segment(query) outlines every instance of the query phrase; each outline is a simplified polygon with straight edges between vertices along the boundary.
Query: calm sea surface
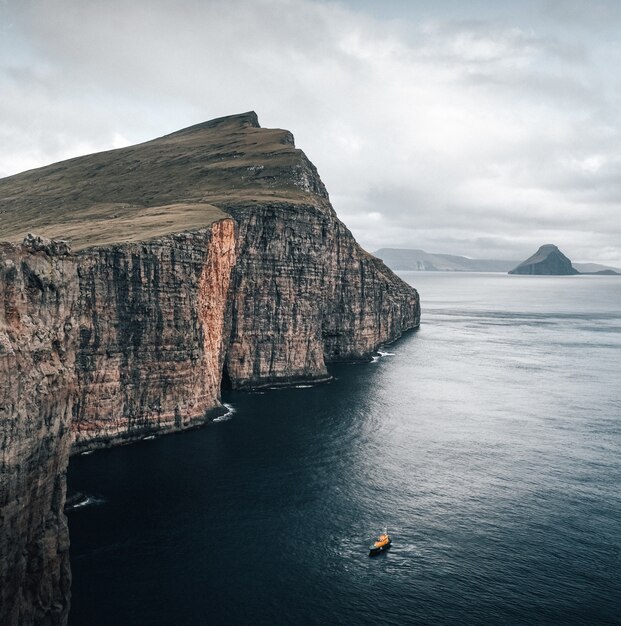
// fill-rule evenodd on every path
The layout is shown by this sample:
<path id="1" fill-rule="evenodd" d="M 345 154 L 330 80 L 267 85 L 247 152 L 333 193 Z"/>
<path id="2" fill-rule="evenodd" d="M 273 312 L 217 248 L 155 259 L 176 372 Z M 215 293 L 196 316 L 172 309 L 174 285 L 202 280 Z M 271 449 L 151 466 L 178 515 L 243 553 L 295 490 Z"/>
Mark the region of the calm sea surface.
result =
<path id="1" fill-rule="evenodd" d="M 251 394 L 229 393 L 224 400 L 235 408 L 230 418 L 197 430 L 71 459 L 68 488 L 91 495 L 93 504 L 69 512 L 73 578 L 72 625 L 203 624 L 621 624 L 621 277 L 527 277 L 492 274 L 402 273 L 420 291 L 423 304 L 422 327 L 383 351 L 389 352 L 371 364 L 334 367 L 332 384 Z M 369 559 L 368 543 L 386 525 L 395 542 L 388 553 Z"/>

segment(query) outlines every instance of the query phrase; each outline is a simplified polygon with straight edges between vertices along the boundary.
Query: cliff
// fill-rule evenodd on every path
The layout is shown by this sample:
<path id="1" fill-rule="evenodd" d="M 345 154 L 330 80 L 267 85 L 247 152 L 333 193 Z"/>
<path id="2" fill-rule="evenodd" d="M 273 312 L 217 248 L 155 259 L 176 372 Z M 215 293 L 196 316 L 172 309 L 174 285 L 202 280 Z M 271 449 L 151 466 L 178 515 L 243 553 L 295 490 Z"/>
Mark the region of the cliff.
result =
<path id="1" fill-rule="evenodd" d="M 74 413 L 75 450 L 104 446 L 189 427 L 202 422 L 219 404 L 221 375 L 228 338 L 228 318 L 230 277 L 235 258 L 235 225 L 231 219 L 224 219 L 196 232 L 171 235 L 139 244 L 119 244 L 91 249 L 77 254 L 80 314 L 79 341 L 76 352 L 76 374 L 79 393 Z"/>
<path id="2" fill-rule="evenodd" d="M 75 352 L 76 345 L 78 285 L 76 264 L 63 245 L 48 245 L 31 237 L 22 246 L 0 245 L 0 529 L 0 623 L 10 625 L 64 623 L 67 617 L 70 581 L 68 532 L 63 510 L 65 495 L 65 475 L 71 444 L 71 417 L 76 395 Z"/>
<path id="3" fill-rule="evenodd" d="M 226 207 L 239 223 L 239 260 L 233 272 L 234 280 L 231 337 L 226 359 L 228 377 L 234 389 L 303 380 L 322 380 L 328 376 L 326 363 L 366 359 L 380 344 L 397 339 L 405 330 L 418 326 L 420 313 L 416 293 L 387 269 L 382 262 L 361 250 L 349 232 L 327 204 L 292 205 L 271 203 L 263 206 L 232 206 Z"/>
<path id="4" fill-rule="evenodd" d="M 419 323 L 420 310 L 416 291 L 395 276 L 382 262 L 363 251 L 337 217 L 316 168 L 296 146 L 290 131 L 260 128 L 255 112 L 209 121 L 139 145 L 78 158 L 0 180 L 0 210 L 5 220 L 2 237 L 17 242 L 29 231 L 70 240 L 80 267 L 80 345 L 77 357 L 80 392 L 74 423 L 77 446 L 100 445 L 144 436 L 202 418 L 208 406 L 218 407 L 218 388 L 222 373 L 234 388 L 327 378 L 327 363 L 367 358 L 382 343 L 391 341 Z M 226 276 L 212 279 L 211 285 L 230 283 L 226 313 L 220 305 L 218 329 L 205 332 L 196 319 L 197 281 L 209 248 L 209 235 L 199 242 L 196 233 L 210 224 L 223 223 L 229 218 L 235 221 L 235 242 L 227 241 Z M 201 332 L 219 355 L 211 364 L 209 389 L 198 389 L 196 379 L 176 385 L 184 367 L 204 380 L 207 372 L 196 367 Z"/>
<path id="5" fill-rule="evenodd" d="M 254 112 L 207 122 L 137 146 L 81 157 L 0 180 L 1 238 L 16 243 L 2 247 L 7 260 L 0 287 L 4 292 L 0 337 L 6 347 L 0 381 L 3 397 L 3 432 L 2 517 L 10 520 L 3 538 L 4 573 L 18 571 L 0 615 L 16 615 L 34 608 L 61 621 L 67 603 L 66 530 L 62 509 L 66 463 L 72 441 L 74 451 L 112 445 L 202 424 L 219 411 L 222 379 L 236 389 L 327 378 L 329 362 L 367 359 L 380 344 L 392 341 L 419 324 L 420 309 L 417 292 L 398 278 L 379 260 L 362 250 L 336 215 L 314 165 L 296 147 L 289 131 L 260 128 Z M 17 245 L 29 232 L 69 241 L 71 246 L 27 237 L 26 247 Z M 31 550 L 28 565 L 22 564 L 24 550 Z"/>
<path id="6" fill-rule="evenodd" d="M 574 275 L 579 273 L 572 265 L 571 261 L 554 244 L 547 244 L 540 247 L 538 251 L 509 272 L 509 274 L 534 275 Z"/>

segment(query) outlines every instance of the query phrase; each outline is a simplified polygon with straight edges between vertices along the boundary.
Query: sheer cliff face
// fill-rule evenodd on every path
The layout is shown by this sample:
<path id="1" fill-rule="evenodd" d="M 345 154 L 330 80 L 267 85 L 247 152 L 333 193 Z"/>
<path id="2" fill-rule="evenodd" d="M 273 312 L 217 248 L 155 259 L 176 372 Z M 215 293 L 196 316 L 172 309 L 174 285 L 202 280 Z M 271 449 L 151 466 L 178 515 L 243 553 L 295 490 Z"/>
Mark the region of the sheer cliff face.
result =
<path id="1" fill-rule="evenodd" d="M 228 374 L 233 387 L 241 388 L 306 380 L 321 380 L 328 376 L 326 363 L 366 359 L 380 344 L 392 341 L 419 324 L 420 309 L 416 292 L 387 269 L 382 262 L 361 249 L 349 231 L 336 217 L 325 197 L 312 205 L 289 205 L 282 203 L 259 207 L 226 207 L 239 223 L 239 259 L 234 271 L 232 330 L 226 361 Z"/>
<path id="2" fill-rule="evenodd" d="M 220 380 L 228 332 L 229 289 L 231 272 L 235 259 L 235 225 L 231 219 L 224 219 L 199 232 L 174 235 L 140 244 L 124 244 L 87 250 L 79 254 L 79 342 L 76 357 L 79 398 L 75 407 L 73 424 L 76 449 L 99 447 L 143 437 L 150 434 L 178 430 L 203 422 L 210 411 L 219 406 Z"/>
<path id="3" fill-rule="evenodd" d="M 418 327 L 420 322 L 420 306 L 417 292 L 396 276 L 380 260 L 361 249 L 345 226 L 339 221 L 330 231 L 332 240 L 326 247 L 328 269 L 325 283 L 322 331 L 324 340 L 325 357 L 328 362 L 356 360 L 367 357 L 382 344 L 391 342 L 398 338 L 407 330 Z"/>
<path id="4" fill-rule="evenodd" d="M 258 204 L 222 200 L 220 206 L 239 223 L 238 244 L 239 256 L 234 272 L 232 331 L 226 360 L 227 372 L 233 387 L 242 388 L 306 380 L 320 380 L 328 377 L 327 362 L 365 360 L 383 343 L 394 341 L 407 330 L 419 326 L 420 306 L 417 292 L 392 273 L 381 261 L 361 249 L 350 232 L 336 216 L 316 169 L 298 150 L 297 164 L 278 174 L 293 188 L 288 190 L 289 200 L 278 198 Z M 293 144 L 293 138 L 287 133 L 286 142 Z"/>
<path id="5" fill-rule="evenodd" d="M 326 378 L 328 374 L 325 366 L 321 328 L 322 320 L 321 304 L 325 264 L 321 253 L 326 248 L 322 239 L 326 220 L 316 207 L 290 207 L 279 203 L 270 206 L 229 208 L 239 223 L 239 259 L 234 271 L 231 336 L 226 359 L 227 371 L 233 387 L 249 387 L 278 382 Z"/>
<path id="6" fill-rule="evenodd" d="M 65 478 L 71 442 L 71 416 L 76 393 L 75 376 L 76 312 L 78 293 L 76 264 L 62 247 L 31 240 L 24 246 L 0 245 L 0 586 L 0 621 L 4 624 L 61 624 L 67 617 L 70 580 L 67 525 L 63 512 L 65 496 Z"/>

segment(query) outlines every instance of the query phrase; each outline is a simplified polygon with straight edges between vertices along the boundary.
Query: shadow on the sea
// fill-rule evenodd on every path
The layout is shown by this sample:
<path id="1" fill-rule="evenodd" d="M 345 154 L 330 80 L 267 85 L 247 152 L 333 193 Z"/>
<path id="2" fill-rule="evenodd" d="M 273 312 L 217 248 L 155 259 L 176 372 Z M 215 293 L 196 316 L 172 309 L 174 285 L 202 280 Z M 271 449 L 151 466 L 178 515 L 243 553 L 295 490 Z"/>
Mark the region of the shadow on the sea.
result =
<path id="1" fill-rule="evenodd" d="M 419 334 L 414 328 L 393 344 L 379 348 L 377 363 L 335 364 L 328 367 L 333 380 L 253 393 L 223 389 L 222 400 L 235 410 L 228 419 L 199 428 L 71 458 L 67 479 L 72 497 L 68 502 L 73 578 L 71 623 L 101 624 L 114 622 L 114 615 L 128 615 L 139 604 L 146 622 L 174 623 L 176 619 L 190 624 L 215 603 L 223 608 L 212 619 L 231 619 L 226 607 L 238 606 L 237 592 L 226 581 L 237 580 L 245 588 L 245 610 L 265 614 L 264 597 L 270 594 L 269 582 L 296 575 L 290 568 L 303 563 L 304 575 L 314 580 L 326 565 L 338 582 L 343 562 L 351 568 L 363 567 L 366 560 L 388 563 L 389 551 L 369 558 L 368 541 L 389 519 L 382 495 L 387 481 L 375 472 L 374 462 L 386 444 L 382 430 L 385 408 L 379 391 L 388 384 L 391 359 L 400 359 Z M 219 545 L 227 545 L 228 559 L 215 558 L 212 541 L 213 530 L 217 528 Z M 119 575 L 105 576 L 106 595 L 115 601 L 103 604 L 99 595 L 100 572 L 123 572 Z M 150 608 L 157 588 L 169 600 L 164 608 Z M 181 602 L 189 595 L 197 599 L 190 607 Z M 182 594 L 170 596 L 169 588 L 184 589 Z M 123 582 L 133 580 L 131 590 Z M 342 551 L 344 537 L 348 547 Z"/>

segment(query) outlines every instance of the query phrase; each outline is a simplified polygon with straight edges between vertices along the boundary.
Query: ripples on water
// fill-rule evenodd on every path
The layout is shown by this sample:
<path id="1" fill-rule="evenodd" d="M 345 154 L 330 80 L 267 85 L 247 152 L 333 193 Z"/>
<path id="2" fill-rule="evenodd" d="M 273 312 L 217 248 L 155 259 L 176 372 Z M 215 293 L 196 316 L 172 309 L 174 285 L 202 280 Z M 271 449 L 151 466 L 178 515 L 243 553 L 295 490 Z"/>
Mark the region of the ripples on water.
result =
<path id="1" fill-rule="evenodd" d="M 402 275 L 420 289 L 424 308 L 423 324 L 373 363 L 334 368 L 336 380 L 329 384 L 255 394 L 228 394 L 229 418 L 211 427 L 72 459 L 69 476 L 69 489 L 101 494 L 102 504 L 69 512 L 72 546 L 73 624 L 209 624 L 620 623 L 621 587 L 621 369 L 621 278 L 612 277 L 512 277 L 503 275 L 410 273 Z M 386 554 L 370 559 L 366 550 L 374 534 L 387 525 L 395 544 Z"/>

